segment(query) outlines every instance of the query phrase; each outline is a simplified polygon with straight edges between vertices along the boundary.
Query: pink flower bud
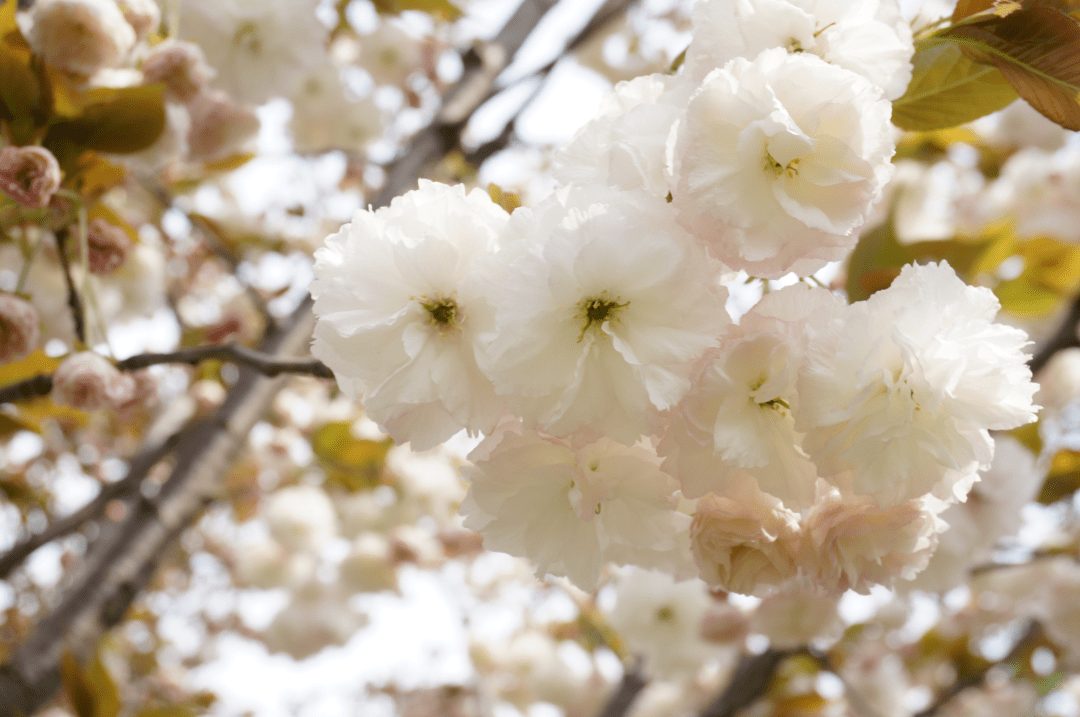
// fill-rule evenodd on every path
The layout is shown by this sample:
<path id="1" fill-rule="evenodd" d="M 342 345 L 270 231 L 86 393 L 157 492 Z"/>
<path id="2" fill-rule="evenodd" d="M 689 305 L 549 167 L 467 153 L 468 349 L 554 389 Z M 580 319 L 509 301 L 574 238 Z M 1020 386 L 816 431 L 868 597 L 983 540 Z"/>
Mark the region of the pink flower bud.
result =
<path id="1" fill-rule="evenodd" d="M 17 361 L 30 354 L 37 346 L 40 338 L 39 319 L 36 309 L 29 303 L 11 294 L 0 294 L 0 364 Z"/>
<path id="2" fill-rule="evenodd" d="M 7 146 L 0 150 L 0 189 L 21 204 L 28 207 L 39 208 L 47 206 L 52 195 L 60 186 L 61 176 L 58 162 L 49 150 L 39 146 L 27 146 L 23 147 Z"/>
<path id="3" fill-rule="evenodd" d="M 159 83 L 164 84 L 169 98 L 186 104 L 196 97 L 215 73 L 208 64 L 200 47 L 192 43 L 169 38 L 153 48 L 144 62 L 142 69 L 146 84 Z"/>
<path id="4" fill-rule="evenodd" d="M 89 252 L 88 263 L 91 274 L 109 274 L 123 265 L 131 245 L 131 241 L 127 234 L 122 228 L 103 219 L 97 218 L 90 222 L 88 229 L 88 248 Z"/>
<path id="5" fill-rule="evenodd" d="M 113 406 L 127 395 L 131 387 L 125 384 L 124 377 L 109 361 L 97 354 L 90 352 L 81 352 L 69 356 L 60 364 L 53 377 L 52 399 L 55 403 L 72 407 L 81 410 L 95 410 Z"/>
<path id="6" fill-rule="evenodd" d="M 189 105 L 191 124 L 188 136 L 189 158 L 196 161 L 210 161 L 224 158 L 238 151 L 242 143 L 258 131 L 259 121 L 253 110 L 246 106 L 238 104 L 222 91 L 211 91 L 198 94 Z"/>

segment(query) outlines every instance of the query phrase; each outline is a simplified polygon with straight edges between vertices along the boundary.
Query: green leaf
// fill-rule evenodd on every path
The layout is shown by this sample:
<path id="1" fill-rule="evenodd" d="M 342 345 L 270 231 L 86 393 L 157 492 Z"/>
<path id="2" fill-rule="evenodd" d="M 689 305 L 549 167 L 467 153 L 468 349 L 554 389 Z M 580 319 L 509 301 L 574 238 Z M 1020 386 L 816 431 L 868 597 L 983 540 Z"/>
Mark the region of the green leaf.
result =
<path id="1" fill-rule="evenodd" d="M 88 668 L 84 669 L 71 652 L 65 652 L 61 658 L 61 675 L 63 684 L 74 709 L 78 717 L 118 717 L 122 707 L 118 688 L 102 662 L 99 654 L 95 654 Z"/>
<path id="2" fill-rule="evenodd" d="M 888 287 L 900 272 L 900 267 L 907 263 L 907 258 L 896 239 L 893 229 L 891 216 L 886 222 L 862 234 L 849 260 L 846 287 L 850 302 L 864 300 L 877 291 Z"/>
<path id="3" fill-rule="evenodd" d="M 115 89 L 94 90 L 87 94 L 90 102 L 78 116 L 58 122 L 51 127 L 44 142 L 46 146 L 59 148 L 57 156 L 70 157 L 87 149 L 112 153 L 131 153 L 140 151 L 152 145 L 164 131 L 166 120 L 162 85 L 147 85 Z"/>
<path id="4" fill-rule="evenodd" d="M 396 14 L 408 10 L 414 10 L 426 13 L 432 16 L 445 21 L 454 21 L 463 14 L 461 10 L 448 0 L 374 0 L 376 10 L 381 14 Z"/>
<path id="5" fill-rule="evenodd" d="M 912 79 L 904 95 L 893 103 L 892 123 L 904 130 L 925 131 L 951 127 L 968 122 L 1003 108 L 1016 99 L 1017 94 L 1002 74 L 994 66 L 978 64 L 965 56 L 957 46 L 950 44 L 920 44 L 913 59 L 913 72 Z"/>
<path id="6" fill-rule="evenodd" d="M 347 421 L 328 423 L 317 429 L 312 437 L 312 449 L 327 470 L 327 480 L 329 484 L 340 486 L 350 491 L 354 491 L 373 487 L 379 484 L 387 452 L 393 444 L 392 440 L 375 441 L 356 438 L 351 431 L 352 423 Z"/>
<path id="7" fill-rule="evenodd" d="M 1001 17 L 991 13 L 973 22 L 951 27 L 943 36 L 960 44 L 969 58 L 994 65 L 1022 98 L 1046 117 L 1070 130 L 1080 130 L 1080 104 L 1076 101 L 1080 91 L 1080 25 L 1064 12 L 1055 8 L 1028 3 L 1024 8 Z"/>

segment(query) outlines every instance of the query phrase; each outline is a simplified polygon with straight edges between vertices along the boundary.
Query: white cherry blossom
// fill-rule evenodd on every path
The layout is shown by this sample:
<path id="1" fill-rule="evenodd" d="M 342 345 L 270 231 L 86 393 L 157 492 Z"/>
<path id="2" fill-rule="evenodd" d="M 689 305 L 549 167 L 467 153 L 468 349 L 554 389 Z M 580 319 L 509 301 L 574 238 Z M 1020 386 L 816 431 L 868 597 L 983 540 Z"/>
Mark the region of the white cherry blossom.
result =
<path id="1" fill-rule="evenodd" d="M 490 372 L 499 393 L 520 396 L 519 414 L 549 433 L 563 436 L 585 426 L 628 445 L 649 431 L 648 410 L 672 407 L 685 393 L 692 364 L 715 340 L 716 335 L 730 321 L 723 307 L 725 292 L 717 283 L 718 269 L 676 224 L 665 201 L 642 190 L 623 191 L 595 185 L 567 185 L 531 211 L 518 210 L 511 223 L 514 244 L 484 273 L 488 294 L 496 309 L 496 332 L 490 346 Z"/>
<path id="2" fill-rule="evenodd" d="M 808 54 L 790 54 L 782 49 L 771 49 L 751 60 L 737 58 L 706 76 L 670 139 L 674 206 L 683 225 L 726 265 L 760 277 L 777 278 L 791 271 L 805 275 L 842 256 L 855 244 L 859 231 L 894 170 L 890 160 L 894 150 L 890 121 L 891 107 L 878 88 L 863 77 Z"/>
<path id="3" fill-rule="evenodd" d="M 419 189 L 394 199 L 390 206 L 374 211 L 361 211 L 316 253 L 315 278 L 311 288 L 318 320 L 312 352 L 332 368 L 343 391 L 364 402 L 366 412 L 399 442 L 410 441 L 415 449 L 431 448 L 465 427 L 473 432 L 491 430 L 504 411 L 490 383 L 478 367 L 479 339 L 492 311 L 471 278 L 475 260 L 493 253 L 508 215 L 480 189 L 467 194 L 461 185 L 453 187 L 421 180 Z"/>

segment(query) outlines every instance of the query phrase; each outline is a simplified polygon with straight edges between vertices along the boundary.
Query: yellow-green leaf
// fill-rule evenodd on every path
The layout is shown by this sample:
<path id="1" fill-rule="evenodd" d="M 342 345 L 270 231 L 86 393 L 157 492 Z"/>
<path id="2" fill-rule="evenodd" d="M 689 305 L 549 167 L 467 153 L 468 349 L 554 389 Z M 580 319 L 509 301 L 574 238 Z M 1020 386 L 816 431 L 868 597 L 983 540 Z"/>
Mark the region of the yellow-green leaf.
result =
<path id="1" fill-rule="evenodd" d="M 920 44 L 913 59 L 913 72 L 912 79 L 904 95 L 893 103 L 892 122 L 904 130 L 925 131 L 951 127 L 968 122 L 1003 108 L 1016 99 L 1018 95 L 1003 75 L 994 66 L 979 64 L 964 56 L 957 46 L 950 44 Z"/>
<path id="2" fill-rule="evenodd" d="M 95 654 L 85 670 L 75 657 L 68 651 L 61 656 L 61 677 L 69 698 L 78 717 L 118 717 L 122 707 L 118 688 L 102 662 L 99 654 Z"/>
<path id="3" fill-rule="evenodd" d="M 408 10 L 420 11 L 445 21 L 453 21 L 462 15 L 462 11 L 449 0 L 374 0 L 376 10 L 381 14 L 396 14 Z"/>
<path id="4" fill-rule="evenodd" d="M 108 99 L 87 105 L 78 116 L 58 122 L 50 128 L 44 144 L 64 148 L 68 151 L 55 153 L 71 157 L 71 150 L 93 150 L 112 153 L 131 153 L 145 149 L 154 143 L 164 130 L 166 122 L 163 89 L 162 85 L 147 85 L 110 90 L 102 95 Z"/>
<path id="5" fill-rule="evenodd" d="M 312 437 L 312 449 L 316 456 L 322 461 L 328 472 L 327 478 L 329 483 L 338 485 L 348 490 L 356 490 L 372 487 L 379 484 L 386 453 L 393 444 L 391 440 L 377 441 L 356 438 L 351 431 L 351 421 L 330 422 L 317 429 Z"/>

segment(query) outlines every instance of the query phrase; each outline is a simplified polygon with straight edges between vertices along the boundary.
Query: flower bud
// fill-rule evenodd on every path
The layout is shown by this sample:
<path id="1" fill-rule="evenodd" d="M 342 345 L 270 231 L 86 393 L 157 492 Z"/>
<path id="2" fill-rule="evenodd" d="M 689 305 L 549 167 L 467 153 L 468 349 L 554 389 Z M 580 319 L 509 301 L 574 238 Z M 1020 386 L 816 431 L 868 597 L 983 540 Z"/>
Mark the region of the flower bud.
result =
<path id="1" fill-rule="evenodd" d="M 40 337 L 38 312 L 30 303 L 11 294 L 0 294 L 0 364 L 20 360 L 31 353 L 38 345 Z"/>
<path id="2" fill-rule="evenodd" d="M 0 149 L 0 189 L 22 205 L 33 208 L 41 208 L 47 206 L 54 192 L 59 188 L 61 179 L 59 164 L 50 151 L 40 146 L 28 146 L 22 147 L 8 146 Z"/>
<path id="3" fill-rule="evenodd" d="M 153 48 L 144 62 L 142 69 L 145 82 L 149 84 L 156 83 L 163 83 L 168 97 L 179 102 L 187 103 L 196 97 L 215 73 L 208 64 L 200 47 L 192 43 L 169 38 Z"/>
<path id="4" fill-rule="evenodd" d="M 210 161 L 223 158 L 235 153 L 246 140 L 259 130 L 259 121 L 253 110 L 246 106 L 238 104 L 222 91 L 200 92 L 190 103 L 191 124 L 188 135 L 189 158 L 195 161 Z"/>
<path id="5" fill-rule="evenodd" d="M 127 393 L 123 375 L 107 360 L 101 356 L 92 352 L 80 352 L 67 357 L 56 370 L 53 379 L 52 399 L 55 403 L 86 411 L 112 407 L 117 400 Z"/>
<path id="6" fill-rule="evenodd" d="M 88 229 L 88 246 L 89 252 L 88 263 L 91 273 L 100 275 L 110 273 L 122 266 L 132 243 L 126 232 L 120 227 L 101 218 L 96 218 L 90 222 Z"/>
<path id="7" fill-rule="evenodd" d="M 135 32 L 113 0 L 36 0 L 32 12 L 33 24 L 26 38 L 35 52 L 47 63 L 62 70 L 90 76 L 102 68 L 119 66 L 137 41 Z"/>

